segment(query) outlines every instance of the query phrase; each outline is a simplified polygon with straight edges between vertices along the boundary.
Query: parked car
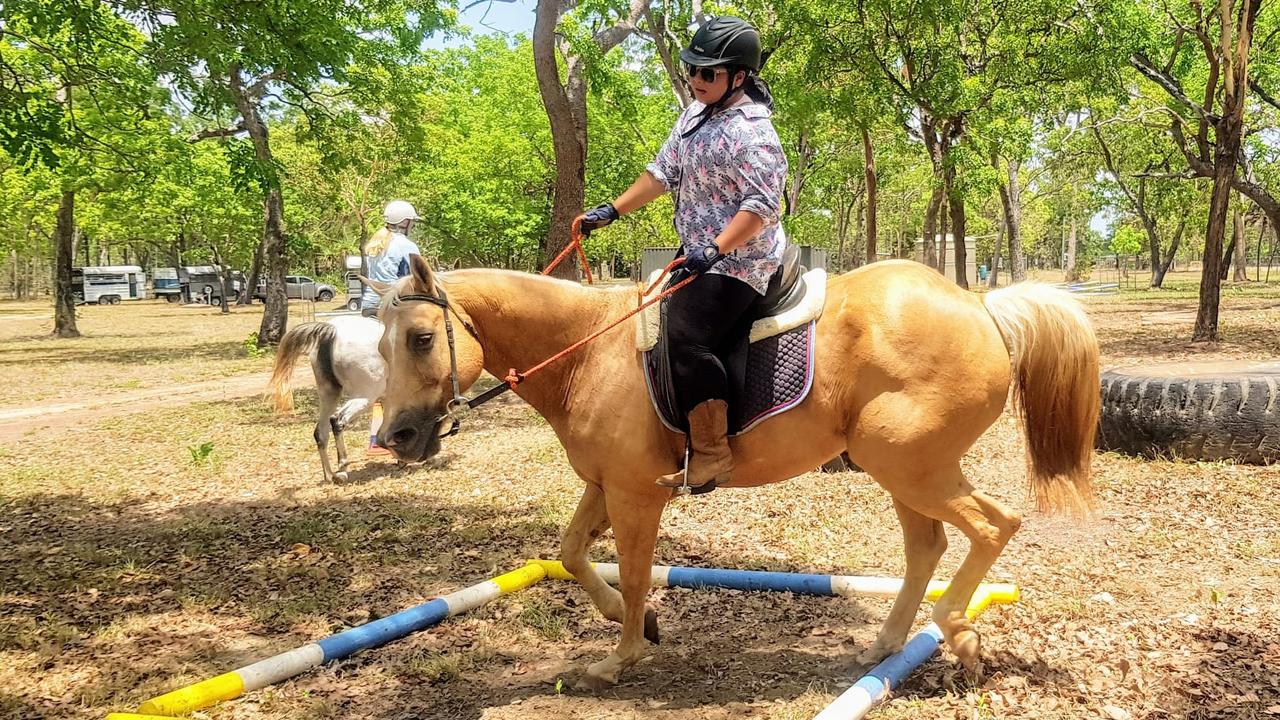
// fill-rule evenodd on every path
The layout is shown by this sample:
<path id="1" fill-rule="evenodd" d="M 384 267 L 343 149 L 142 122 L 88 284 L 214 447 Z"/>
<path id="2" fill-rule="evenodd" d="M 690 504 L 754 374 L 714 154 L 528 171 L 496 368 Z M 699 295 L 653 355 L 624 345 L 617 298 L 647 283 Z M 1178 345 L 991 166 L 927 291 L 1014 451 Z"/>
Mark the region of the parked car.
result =
<path id="1" fill-rule="evenodd" d="M 319 302 L 331 302 L 337 294 L 334 287 L 328 284 L 320 283 L 309 277 L 297 275 L 290 275 L 286 277 L 286 294 L 288 299 L 313 299 Z M 261 279 L 253 298 L 265 301 L 266 291 L 265 279 Z"/>

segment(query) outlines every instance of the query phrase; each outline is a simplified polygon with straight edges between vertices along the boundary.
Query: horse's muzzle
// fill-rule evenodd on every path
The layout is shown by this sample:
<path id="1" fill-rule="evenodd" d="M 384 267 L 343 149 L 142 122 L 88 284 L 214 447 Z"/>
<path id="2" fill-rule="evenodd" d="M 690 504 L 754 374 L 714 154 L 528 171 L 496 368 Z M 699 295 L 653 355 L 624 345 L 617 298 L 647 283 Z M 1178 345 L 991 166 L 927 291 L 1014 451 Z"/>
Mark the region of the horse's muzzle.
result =
<path id="1" fill-rule="evenodd" d="M 398 413 L 382 427 L 377 436 L 378 444 L 391 451 L 401 460 L 412 462 L 423 461 L 437 454 L 441 448 L 441 439 L 436 430 L 442 419 L 439 413 L 432 412 L 424 408 L 406 408 Z"/>

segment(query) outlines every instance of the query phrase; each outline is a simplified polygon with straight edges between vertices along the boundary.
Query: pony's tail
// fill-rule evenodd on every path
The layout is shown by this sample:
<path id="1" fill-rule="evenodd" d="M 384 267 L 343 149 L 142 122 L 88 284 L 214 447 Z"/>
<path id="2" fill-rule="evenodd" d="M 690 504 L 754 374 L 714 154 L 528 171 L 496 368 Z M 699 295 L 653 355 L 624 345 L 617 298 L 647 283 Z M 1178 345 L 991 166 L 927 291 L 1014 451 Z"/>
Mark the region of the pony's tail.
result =
<path id="1" fill-rule="evenodd" d="M 1067 293 L 1043 284 L 1022 283 L 987 293 L 984 302 L 1001 333 L 1011 356 L 1014 404 L 1025 433 L 1028 449 L 1028 470 L 1037 507 L 1043 511 L 1067 509 L 1083 517 L 1092 507 L 1091 463 L 1100 405 L 1099 351 L 1096 336 L 1079 302 Z"/>
<path id="2" fill-rule="evenodd" d="M 336 330 L 332 324 L 325 322 L 314 322 L 300 325 L 288 331 L 282 339 L 277 348 L 272 376 L 268 388 L 268 394 L 277 413 L 284 413 L 292 411 L 294 407 L 291 382 L 294 367 L 299 357 L 308 353 L 320 343 L 332 343 L 336 335 Z"/>

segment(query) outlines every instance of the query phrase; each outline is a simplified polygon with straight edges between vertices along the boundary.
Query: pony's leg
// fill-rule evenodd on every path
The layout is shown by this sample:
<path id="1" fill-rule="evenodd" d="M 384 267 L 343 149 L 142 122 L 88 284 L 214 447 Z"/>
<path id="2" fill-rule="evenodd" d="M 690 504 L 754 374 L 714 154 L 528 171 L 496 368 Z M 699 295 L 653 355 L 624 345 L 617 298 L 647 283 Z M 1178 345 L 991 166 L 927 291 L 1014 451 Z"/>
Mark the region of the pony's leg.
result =
<path id="1" fill-rule="evenodd" d="M 894 504 L 903 532 L 906 567 L 903 584 L 888 615 L 874 643 L 857 657 L 860 663 L 873 664 L 902 649 L 937 563 L 946 549 L 947 542 L 941 522 L 918 513 L 895 499 Z"/>
<path id="2" fill-rule="evenodd" d="M 370 407 L 370 402 L 368 398 L 353 398 L 342 405 L 331 419 L 330 423 L 334 436 L 338 459 L 338 470 L 345 470 L 349 462 L 347 455 L 343 433 L 346 426 Z"/>
<path id="3" fill-rule="evenodd" d="M 1020 526 L 1021 518 L 1016 512 L 971 486 L 957 463 L 928 477 L 924 483 L 912 488 L 906 496 L 900 493 L 895 496 L 922 514 L 955 526 L 970 540 L 970 549 L 946 591 L 934 606 L 933 617 L 943 634 L 948 646 L 972 676 L 980 673 L 980 638 L 965 613 L 976 589 L 1009 540 Z"/>
<path id="4" fill-rule="evenodd" d="M 598 485 L 588 482 L 572 519 L 562 536 L 561 559 L 564 566 L 579 582 L 590 597 L 593 603 L 606 618 L 619 623 L 623 622 L 623 599 L 620 592 L 607 584 L 598 574 L 587 559 L 587 550 L 611 525 L 606 511 L 604 493 Z"/>
<path id="5" fill-rule="evenodd" d="M 340 390 L 323 383 L 317 383 L 319 413 L 313 434 L 321 462 L 325 482 L 330 482 L 336 479 L 345 480 L 345 473 L 339 473 L 342 477 L 336 476 L 331 468 L 327 452 L 331 419 L 336 406 Z"/>
<path id="6" fill-rule="evenodd" d="M 648 644 L 645 635 L 646 600 L 651 584 L 653 555 L 662 511 L 671 495 L 669 490 L 644 483 L 648 487 L 630 488 L 608 488 L 605 493 L 606 506 L 611 519 L 619 555 L 621 592 L 623 600 L 622 634 L 619 644 L 609 656 L 587 668 L 586 682 L 597 687 L 616 683 L 622 671 L 643 658 Z"/>

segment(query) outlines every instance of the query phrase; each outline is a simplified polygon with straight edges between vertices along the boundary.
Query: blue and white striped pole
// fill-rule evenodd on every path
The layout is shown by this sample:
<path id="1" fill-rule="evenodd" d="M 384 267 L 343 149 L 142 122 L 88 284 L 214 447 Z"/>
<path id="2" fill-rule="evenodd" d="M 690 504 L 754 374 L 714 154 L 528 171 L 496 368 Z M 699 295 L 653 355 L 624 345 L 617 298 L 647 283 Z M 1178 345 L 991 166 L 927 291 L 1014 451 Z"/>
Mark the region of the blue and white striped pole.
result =
<path id="1" fill-rule="evenodd" d="M 530 564 L 516 570 L 430 601 L 218 676 L 146 701 L 138 709 L 139 714 L 161 716 L 183 715 L 282 681 L 329 662 L 347 657 L 361 650 L 376 647 L 414 632 L 440 623 L 447 618 L 481 606 L 500 596 L 525 588 L 547 576 L 541 565 Z"/>

